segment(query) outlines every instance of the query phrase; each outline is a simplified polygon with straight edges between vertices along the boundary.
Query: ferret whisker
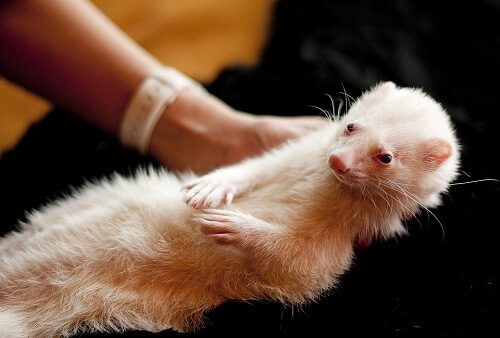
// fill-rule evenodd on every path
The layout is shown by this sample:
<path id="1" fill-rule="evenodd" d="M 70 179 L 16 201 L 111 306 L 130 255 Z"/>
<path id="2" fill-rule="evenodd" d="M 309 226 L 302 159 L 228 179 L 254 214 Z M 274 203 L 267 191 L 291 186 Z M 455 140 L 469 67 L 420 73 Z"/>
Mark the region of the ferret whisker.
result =
<path id="1" fill-rule="evenodd" d="M 364 200 L 365 198 L 366 200 L 365 192 L 365 188 L 362 184 L 361 186 L 361 194 Z"/>
<path id="2" fill-rule="evenodd" d="M 309 107 L 314 108 L 320 111 L 322 115 L 324 115 L 327 119 L 331 121 L 335 121 L 335 116 L 327 110 L 317 106 L 313 105 L 306 105 Z"/>
<path id="3" fill-rule="evenodd" d="M 389 182 L 392 184 L 402 187 L 409 188 L 414 187 L 418 187 L 418 185 L 407 181 L 402 181 L 397 183 L 387 177 L 383 176 L 383 178 L 384 180 Z"/>
<path id="4" fill-rule="evenodd" d="M 323 163 L 327 163 L 328 159 L 330 155 L 330 151 L 329 149 L 325 149 L 325 150 L 321 152 L 322 157 L 323 155 L 322 160 L 325 162 Z"/>
<path id="5" fill-rule="evenodd" d="M 487 178 L 485 179 L 481 179 L 469 181 L 461 182 L 450 183 L 451 186 L 460 185 L 471 184 L 475 183 L 490 182 L 495 182 L 500 183 L 500 181 L 499 179 Z"/>
<path id="6" fill-rule="evenodd" d="M 394 189 L 383 182 L 382 181 L 379 177 L 377 177 L 378 181 L 377 185 L 379 189 L 375 191 L 382 191 L 386 196 L 391 198 L 404 208 L 408 209 L 405 204 L 403 204 L 401 200 L 395 196 L 385 189 L 382 189 L 385 188 L 389 188 L 391 190 L 396 192 L 398 191 Z M 381 195 L 381 196 L 386 202 L 389 205 L 390 209 L 390 214 L 392 215 L 394 211 L 394 203 L 392 203 L 386 198 Z M 380 187 L 384 187 L 383 188 L 380 188 Z"/>
<path id="7" fill-rule="evenodd" d="M 383 199 L 384 199 L 387 204 L 390 208 L 390 214 L 392 214 L 392 204 L 390 204 L 388 200 L 382 195 L 380 194 L 379 190 L 381 190 L 385 193 L 387 194 L 384 189 L 380 189 L 382 183 L 380 178 L 378 176 L 374 175 L 369 175 L 367 179 L 370 183 L 375 183 L 376 185 L 374 191 Z M 377 181 L 376 182 L 373 178 L 377 179 Z M 374 186 L 373 184 L 371 185 Z"/>
<path id="8" fill-rule="evenodd" d="M 469 178 L 471 178 L 473 177 L 466 172 L 467 171 L 461 170 L 459 171 L 461 172 Z"/>
<path id="9" fill-rule="evenodd" d="M 341 110 L 344 105 L 344 101 L 340 99 L 339 98 L 339 103 L 340 101 L 337 111 L 337 115 L 340 120 L 340 116 L 342 116 L 343 115 Z M 347 111 L 346 112 L 347 114 Z"/>
<path id="10" fill-rule="evenodd" d="M 370 192 L 367 188 L 366 192 L 368 196 L 374 207 L 380 215 L 381 216 L 383 217 L 384 215 L 381 210 L 380 210 L 375 202 L 375 201 L 370 193 Z"/>
<path id="11" fill-rule="evenodd" d="M 341 81 L 341 85 L 344 91 L 339 93 L 343 94 L 346 101 L 346 108 L 347 108 L 352 104 L 350 103 L 355 101 L 355 100 L 351 95 L 347 94 L 345 87 Z"/>
<path id="12" fill-rule="evenodd" d="M 387 179 L 387 183 L 382 182 L 383 185 L 397 193 L 402 194 L 406 200 L 409 200 L 415 203 L 420 206 L 422 205 L 421 203 L 414 199 L 409 196 L 409 192 L 408 192 L 393 181 Z M 414 212 L 406 205 L 408 203 L 403 203 L 398 199 L 396 199 L 398 202 L 409 214 L 414 216 Z M 421 222 L 417 217 L 416 219 L 420 226 L 422 226 Z M 389 194 L 389 196 L 393 197 L 393 196 Z"/>
<path id="13" fill-rule="evenodd" d="M 333 119 L 327 116 L 326 119 L 328 122 L 330 127 L 333 127 L 335 123 L 335 121 L 333 121 Z M 322 121 L 324 121 L 324 117 L 320 116 L 312 116 L 316 119 Z"/>
<path id="14" fill-rule="evenodd" d="M 366 199 L 364 200 L 368 199 L 367 197 L 367 193 L 366 188 L 362 183 L 361 187 L 361 191 L 363 199 Z M 373 204 L 373 201 L 372 202 Z"/>
<path id="15" fill-rule="evenodd" d="M 411 210 L 406 206 L 404 204 L 400 199 L 396 197 L 389 193 L 387 193 L 390 198 L 391 198 L 399 204 L 402 208 L 407 210 L 407 211 L 411 212 Z"/>
<path id="16" fill-rule="evenodd" d="M 389 217 L 392 216 L 393 212 L 393 207 L 392 203 L 390 203 L 388 199 L 381 194 L 379 190 L 374 190 L 377 195 L 379 195 L 386 203 L 389 208 Z M 382 192 L 387 195 L 387 194 L 383 189 Z"/>
<path id="17" fill-rule="evenodd" d="M 338 119 L 339 117 L 334 115 L 336 110 L 335 108 L 335 104 L 334 100 L 330 94 L 326 93 L 323 95 L 326 95 L 329 99 L 331 103 L 332 107 L 332 115 L 333 117 Z"/>
<path id="18" fill-rule="evenodd" d="M 435 213 L 434 213 L 422 203 L 418 200 L 417 196 L 407 191 L 396 185 L 399 188 L 401 193 L 405 194 L 406 198 L 412 201 L 427 212 L 429 214 L 437 221 L 441 229 L 442 235 L 442 239 L 444 242 L 445 236 L 445 230 L 443 225 Z M 389 180 L 389 182 L 395 183 L 393 182 Z"/>
<path id="19" fill-rule="evenodd" d="M 427 213 L 431 215 L 438 223 L 440 227 L 442 234 L 442 241 L 446 240 L 445 239 L 445 229 L 443 224 L 437 216 L 437 215 L 424 205 L 423 204 L 418 202 L 419 201 L 414 201 L 419 204 L 420 207 L 427 211 Z"/>

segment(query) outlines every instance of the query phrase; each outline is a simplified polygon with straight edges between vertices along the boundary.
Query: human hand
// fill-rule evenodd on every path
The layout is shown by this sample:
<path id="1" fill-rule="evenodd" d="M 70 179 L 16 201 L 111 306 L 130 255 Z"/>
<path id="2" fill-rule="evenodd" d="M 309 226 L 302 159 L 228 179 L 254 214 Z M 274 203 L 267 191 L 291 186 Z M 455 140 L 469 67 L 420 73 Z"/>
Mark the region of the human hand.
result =
<path id="1" fill-rule="evenodd" d="M 224 165 L 235 163 L 245 158 L 257 155 L 288 140 L 305 134 L 326 125 L 327 121 L 314 117 L 292 117 L 258 116 L 236 111 L 215 97 L 198 89 L 187 89 L 180 93 L 176 100 L 169 105 L 162 116 L 152 136 L 150 148 L 150 153 L 167 167 L 172 170 L 180 171 L 190 169 L 197 173 L 202 174 Z"/>

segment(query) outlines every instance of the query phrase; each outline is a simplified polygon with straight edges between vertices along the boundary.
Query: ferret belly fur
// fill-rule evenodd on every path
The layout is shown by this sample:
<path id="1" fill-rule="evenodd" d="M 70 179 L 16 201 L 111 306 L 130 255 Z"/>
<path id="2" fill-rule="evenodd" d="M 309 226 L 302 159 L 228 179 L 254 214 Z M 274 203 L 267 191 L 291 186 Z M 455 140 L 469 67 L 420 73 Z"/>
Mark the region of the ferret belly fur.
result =
<path id="1" fill-rule="evenodd" d="M 167 329 L 190 331 L 203 327 L 203 314 L 229 299 L 242 300 L 269 299 L 288 304 L 300 304 L 316 298 L 324 291 L 334 286 L 353 258 L 353 244 L 360 239 L 386 238 L 405 231 L 401 221 L 413 216 L 420 206 L 435 206 L 451 180 L 455 179 L 458 163 L 458 150 L 451 126 L 440 106 L 418 90 L 396 88 L 391 82 L 376 87 L 364 95 L 340 121 L 332 122 L 328 127 L 255 158 L 217 170 L 201 178 L 177 175 L 161 170 L 142 170 L 131 178 L 118 177 L 85 186 L 68 198 L 60 200 L 30 215 L 26 223 L 0 241 L 0 337 L 69 336 L 84 331 L 119 331 L 134 329 L 156 332 Z M 369 113 L 359 111 L 366 106 L 377 108 L 370 114 L 385 116 L 391 106 L 401 104 L 389 98 L 402 94 L 432 101 L 431 109 L 439 110 L 439 119 L 445 120 L 436 134 L 447 146 L 435 141 L 435 135 L 429 135 L 430 141 L 409 150 L 409 156 L 421 156 L 423 169 L 411 177 L 420 185 L 408 187 L 404 193 L 395 188 L 388 193 L 380 181 L 377 195 L 375 185 L 359 184 L 359 175 L 351 178 L 333 170 L 328 161 L 331 154 L 339 151 L 337 145 L 351 150 L 373 142 L 369 136 L 364 135 L 359 144 L 350 144 L 343 130 L 351 115 L 357 123 Z M 376 173 L 378 179 L 384 181 L 390 168 L 366 161 L 365 157 L 350 160 L 353 176 L 359 161 L 362 173 L 386 170 Z M 395 166 L 401 164 L 416 165 L 414 161 L 390 146 L 387 140 L 377 140 L 392 151 Z M 419 101 L 406 110 L 418 111 L 429 107 Z M 420 131 L 416 138 L 424 137 Z"/>

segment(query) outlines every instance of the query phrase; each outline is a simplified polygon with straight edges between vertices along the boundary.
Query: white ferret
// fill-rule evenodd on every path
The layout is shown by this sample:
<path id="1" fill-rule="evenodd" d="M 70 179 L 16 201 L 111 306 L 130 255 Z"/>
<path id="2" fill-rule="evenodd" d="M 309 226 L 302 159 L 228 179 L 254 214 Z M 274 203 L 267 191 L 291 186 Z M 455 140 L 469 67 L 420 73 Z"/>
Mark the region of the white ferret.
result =
<path id="1" fill-rule="evenodd" d="M 88 185 L 70 197 L 32 213 L 20 231 L 7 235 L 0 243 L 0 337 L 68 336 L 82 331 L 165 330 L 191 331 L 202 327 L 205 312 L 230 299 L 242 300 L 269 299 L 289 304 L 299 304 L 316 298 L 324 291 L 335 285 L 340 275 L 350 266 L 355 242 L 388 237 L 404 232 L 402 221 L 415 215 L 421 207 L 437 206 L 441 195 L 456 176 L 459 163 L 459 148 L 449 117 L 438 103 L 418 89 L 400 88 L 389 81 L 372 89 L 355 102 L 344 117 L 321 130 L 296 140 L 258 157 L 220 169 L 187 183 L 181 178 L 165 171 L 140 172 L 133 178 L 116 177 L 111 180 Z"/>

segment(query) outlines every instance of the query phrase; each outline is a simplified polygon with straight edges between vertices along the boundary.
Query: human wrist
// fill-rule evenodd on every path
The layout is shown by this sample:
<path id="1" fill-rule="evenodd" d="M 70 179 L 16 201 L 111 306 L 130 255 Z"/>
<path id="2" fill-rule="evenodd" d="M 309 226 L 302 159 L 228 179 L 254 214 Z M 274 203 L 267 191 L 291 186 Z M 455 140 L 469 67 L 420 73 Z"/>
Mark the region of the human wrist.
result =
<path id="1" fill-rule="evenodd" d="M 153 132 L 163 113 L 170 104 L 175 101 L 179 94 L 187 89 L 193 89 L 198 90 L 203 89 L 199 84 L 173 68 L 169 67 L 159 67 L 143 79 L 131 97 L 122 116 L 118 134 L 119 138 L 123 145 L 134 148 L 143 154 L 148 153 Z"/>
<path id="2" fill-rule="evenodd" d="M 149 151 L 151 155 L 172 170 L 184 170 L 189 169 L 201 174 L 222 165 L 233 163 L 242 158 L 249 141 L 248 132 L 254 116 L 233 109 L 222 101 L 205 91 L 197 91 L 193 89 L 185 89 L 173 103 L 166 108 L 153 134 Z"/>

